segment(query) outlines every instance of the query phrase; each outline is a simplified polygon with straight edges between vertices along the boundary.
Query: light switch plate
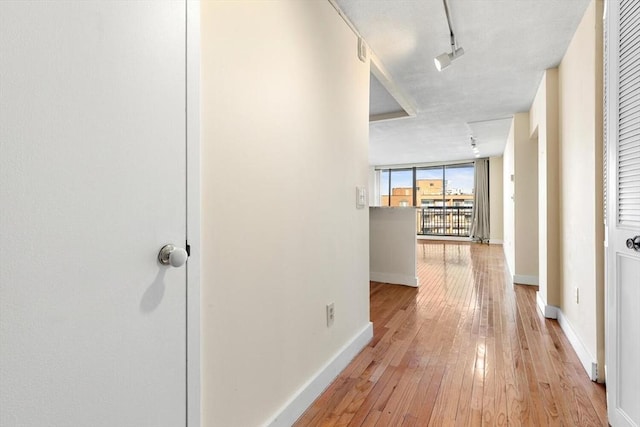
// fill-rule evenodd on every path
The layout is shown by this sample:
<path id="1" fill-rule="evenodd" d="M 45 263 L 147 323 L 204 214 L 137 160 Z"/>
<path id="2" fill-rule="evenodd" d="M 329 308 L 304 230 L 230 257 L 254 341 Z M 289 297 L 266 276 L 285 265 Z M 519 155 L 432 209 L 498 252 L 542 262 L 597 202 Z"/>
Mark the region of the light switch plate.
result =
<path id="1" fill-rule="evenodd" d="M 365 188 L 361 186 L 357 186 L 356 189 L 356 206 L 359 210 L 365 207 L 367 203 L 367 197 L 366 190 Z"/>
<path id="2" fill-rule="evenodd" d="M 367 53 L 368 55 L 367 48 L 366 43 L 365 43 L 363 38 L 359 36 L 358 41 L 358 57 L 361 62 L 366 62 L 367 58 Z"/>

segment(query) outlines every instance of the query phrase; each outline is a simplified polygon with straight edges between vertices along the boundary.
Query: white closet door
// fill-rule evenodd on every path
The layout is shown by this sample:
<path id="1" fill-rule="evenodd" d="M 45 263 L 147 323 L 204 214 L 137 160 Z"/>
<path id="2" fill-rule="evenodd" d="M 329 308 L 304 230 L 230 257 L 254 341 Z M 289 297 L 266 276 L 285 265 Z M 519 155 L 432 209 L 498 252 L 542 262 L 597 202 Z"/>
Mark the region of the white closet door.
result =
<path id="1" fill-rule="evenodd" d="M 608 198 L 607 323 L 606 379 L 607 383 L 608 415 L 610 424 L 617 427 L 640 425 L 640 361 L 640 279 L 640 3 L 636 0 L 608 1 L 607 20 L 607 82 L 607 148 Z"/>
<path id="2" fill-rule="evenodd" d="M 185 426 L 186 411 L 186 267 L 165 267 L 157 261 L 158 250 L 168 242 L 184 247 L 186 218 L 185 111 L 185 1 L 0 1 L 0 425 L 35 427 L 162 427 Z"/>

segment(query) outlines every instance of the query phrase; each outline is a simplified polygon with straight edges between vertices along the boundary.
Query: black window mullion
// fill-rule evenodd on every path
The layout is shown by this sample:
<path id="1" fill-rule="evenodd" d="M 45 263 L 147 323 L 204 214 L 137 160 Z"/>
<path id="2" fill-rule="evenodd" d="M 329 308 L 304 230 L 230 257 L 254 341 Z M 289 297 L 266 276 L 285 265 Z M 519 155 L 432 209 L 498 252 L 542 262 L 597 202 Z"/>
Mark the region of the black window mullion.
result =
<path id="1" fill-rule="evenodd" d="M 417 202 L 416 204 L 417 198 L 417 187 L 416 176 L 416 167 L 413 167 L 412 170 L 413 192 L 412 190 L 413 197 L 412 200 L 412 204 L 414 207 L 417 206 Z"/>
<path id="2" fill-rule="evenodd" d="M 448 235 L 447 224 L 447 220 L 448 210 L 446 204 L 446 192 L 447 188 L 446 183 L 446 168 L 443 164 L 442 169 L 442 214 L 443 226 L 442 231 L 444 235 Z"/>
<path id="3" fill-rule="evenodd" d="M 388 206 L 391 206 L 391 200 L 392 196 L 391 189 L 391 169 L 388 169 Z"/>

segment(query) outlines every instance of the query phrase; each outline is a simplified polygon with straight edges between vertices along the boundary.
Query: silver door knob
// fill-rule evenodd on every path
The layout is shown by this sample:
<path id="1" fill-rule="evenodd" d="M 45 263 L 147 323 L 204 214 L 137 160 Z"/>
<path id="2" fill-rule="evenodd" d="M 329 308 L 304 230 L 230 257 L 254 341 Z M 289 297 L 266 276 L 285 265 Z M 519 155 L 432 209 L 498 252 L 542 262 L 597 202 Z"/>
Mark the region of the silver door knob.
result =
<path id="1" fill-rule="evenodd" d="M 640 252 L 640 236 L 635 236 L 635 237 L 627 239 L 626 244 L 627 248 Z"/>
<path id="2" fill-rule="evenodd" d="M 188 254 L 186 250 L 182 248 L 178 248 L 171 244 L 166 244 L 160 251 L 158 255 L 158 261 L 163 265 L 170 265 L 174 267 L 179 267 L 185 264 L 188 258 Z"/>

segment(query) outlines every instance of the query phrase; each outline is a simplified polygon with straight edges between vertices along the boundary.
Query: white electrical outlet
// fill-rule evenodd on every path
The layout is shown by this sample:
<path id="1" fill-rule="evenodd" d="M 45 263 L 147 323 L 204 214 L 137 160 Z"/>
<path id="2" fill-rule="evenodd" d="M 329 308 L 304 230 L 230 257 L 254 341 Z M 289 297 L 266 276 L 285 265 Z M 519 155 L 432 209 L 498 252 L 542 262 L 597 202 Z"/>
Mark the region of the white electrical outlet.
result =
<path id="1" fill-rule="evenodd" d="M 331 327 L 333 325 L 335 317 L 335 310 L 334 303 L 331 303 L 326 305 L 326 315 L 327 327 Z"/>

